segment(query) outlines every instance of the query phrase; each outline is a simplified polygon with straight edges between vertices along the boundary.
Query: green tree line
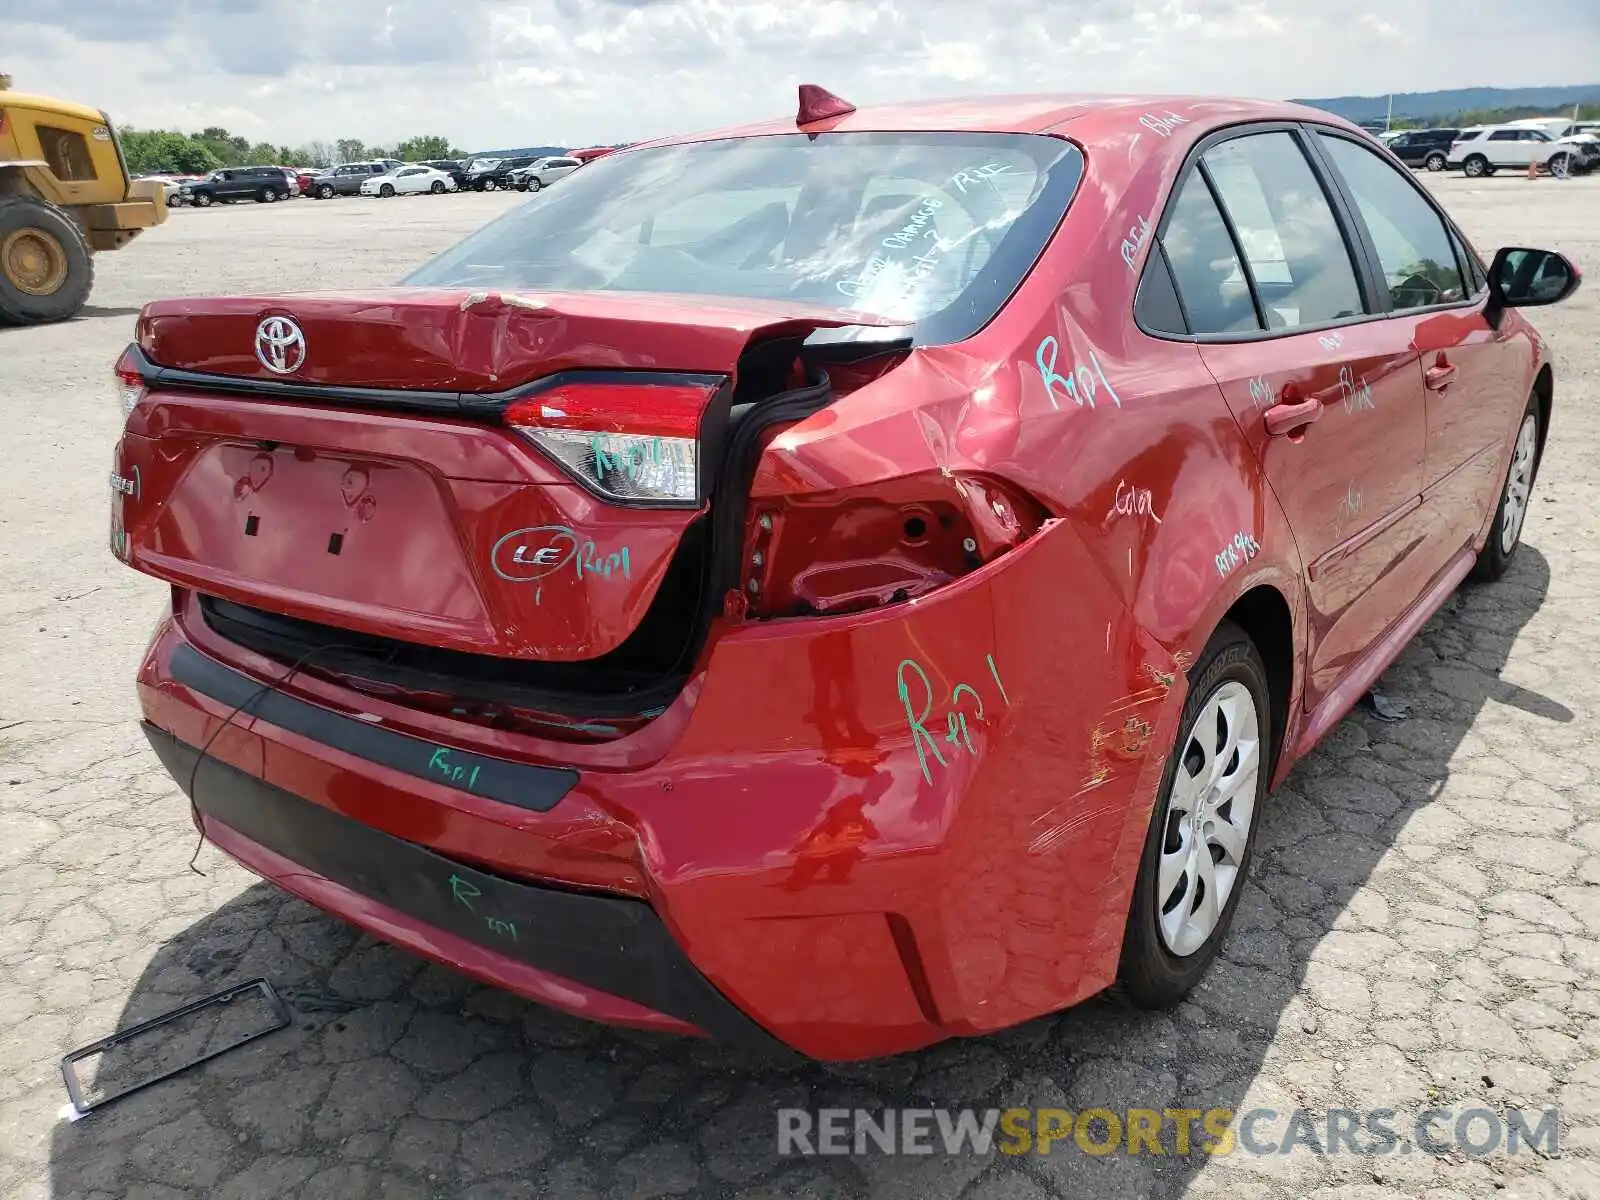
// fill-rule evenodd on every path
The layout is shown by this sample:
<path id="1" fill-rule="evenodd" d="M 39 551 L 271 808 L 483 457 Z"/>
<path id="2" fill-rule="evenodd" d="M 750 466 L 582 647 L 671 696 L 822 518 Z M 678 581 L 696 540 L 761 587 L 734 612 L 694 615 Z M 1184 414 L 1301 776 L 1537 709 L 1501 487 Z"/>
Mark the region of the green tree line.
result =
<path id="1" fill-rule="evenodd" d="M 166 130 L 121 129 L 117 132 L 131 172 L 138 175 L 160 172 L 199 174 L 225 167 L 251 165 L 275 165 L 316 168 L 380 158 L 394 158 L 403 161 L 462 158 L 465 154 L 440 135 L 415 136 L 390 147 L 364 144 L 360 139 L 343 138 L 333 142 L 315 141 L 299 147 L 261 142 L 254 143 L 221 127 L 209 127 L 195 134 Z"/>

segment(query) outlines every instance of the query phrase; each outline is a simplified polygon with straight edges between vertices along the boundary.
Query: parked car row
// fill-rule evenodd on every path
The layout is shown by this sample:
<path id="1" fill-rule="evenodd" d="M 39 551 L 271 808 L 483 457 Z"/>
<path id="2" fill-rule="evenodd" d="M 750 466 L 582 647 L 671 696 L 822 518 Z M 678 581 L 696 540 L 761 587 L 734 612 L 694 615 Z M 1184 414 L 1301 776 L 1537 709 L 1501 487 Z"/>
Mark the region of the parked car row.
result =
<path id="1" fill-rule="evenodd" d="M 1586 173 L 1600 165 L 1600 122 L 1575 122 L 1557 118 L 1529 118 L 1504 123 L 1457 128 L 1435 128 L 1404 131 L 1379 135 L 1391 152 L 1407 165 L 1432 171 L 1458 170 L 1473 178 L 1489 176 L 1502 169 L 1524 171 L 1534 166 L 1558 177 Z"/>
<path id="2" fill-rule="evenodd" d="M 596 157 L 612 152 L 610 147 L 595 147 L 563 156 L 494 158 L 485 156 L 469 160 L 429 160 L 415 164 L 385 157 L 318 170 L 276 166 L 226 167 L 201 176 L 149 175 L 163 187 L 168 206 L 192 205 L 198 207 L 243 201 L 271 203 L 301 195 L 322 200 L 359 195 L 386 197 L 409 194 L 502 190 L 540 191 Z"/>
<path id="3" fill-rule="evenodd" d="M 1600 165 L 1600 122 L 1576 122 L 1559 119 L 1530 118 L 1501 124 L 1477 126 L 1462 130 L 1448 151 L 1447 166 L 1474 178 L 1489 176 L 1502 169 L 1543 169 L 1557 177 L 1587 173 Z"/>

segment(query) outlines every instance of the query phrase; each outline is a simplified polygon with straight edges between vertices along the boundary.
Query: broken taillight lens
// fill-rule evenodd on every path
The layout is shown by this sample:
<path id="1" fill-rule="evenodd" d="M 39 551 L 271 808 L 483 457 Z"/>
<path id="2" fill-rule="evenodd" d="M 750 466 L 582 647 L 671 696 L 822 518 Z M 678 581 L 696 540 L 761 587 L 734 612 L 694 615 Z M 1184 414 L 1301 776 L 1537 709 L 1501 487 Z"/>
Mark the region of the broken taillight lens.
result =
<path id="1" fill-rule="evenodd" d="M 114 368 L 115 386 L 122 416 L 125 420 L 146 393 L 143 378 L 138 368 L 137 360 L 131 345 L 121 355 Z"/>
<path id="2" fill-rule="evenodd" d="M 745 609 L 757 617 L 834 614 L 861 611 L 915 599 L 974 570 L 1032 536 L 1049 516 L 1048 510 L 1020 490 L 992 478 L 941 474 L 910 476 L 862 488 L 761 503 L 752 511 L 742 583 Z"/>
<path id="3" fill-rule="evenodd" d="M 513 402 L 505 412 L 504 421 L 558 463 L 590 491 L 609 501 L 625 504 L 698 506 L 701 502 L 700 461 L 701 421 L 719 383 L 665 384 L 627 383 L 563 385 Z"/>

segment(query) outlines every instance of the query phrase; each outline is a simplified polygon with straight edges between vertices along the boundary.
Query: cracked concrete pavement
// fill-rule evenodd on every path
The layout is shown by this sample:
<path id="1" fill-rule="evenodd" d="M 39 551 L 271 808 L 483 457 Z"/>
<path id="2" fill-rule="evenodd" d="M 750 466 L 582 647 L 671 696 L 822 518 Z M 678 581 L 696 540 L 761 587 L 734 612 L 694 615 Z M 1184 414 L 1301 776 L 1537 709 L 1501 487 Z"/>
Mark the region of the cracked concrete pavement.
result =
<path id="1" fill-rule="evenodd" d="M 1599 642 L 1600 290 L 1534 316 L 1559 356 L 1555 424 L 1519 560 L 1501 584 L 1464 588 L 1406 651 L 1385 686 L 1412 714 L 1394 724 L 1361 710 L 1344 721 L 1269 805 L 1254 873 L 1223 958 L 1205 986 L 1174 1014 L 1139 1014 L 1102 1000 L 1003 1034 L 864 1065 L 786 1067 L 696 1041 L 607 1030 L 556 1015 L 380 944 L 261 883 L 209 848 L 186 870 L 196 840 L 184 803 L 139 734 L 131 679 L 164 589 L 116 563 L 107 549 L 107 466 L 119 419 L 108 372 L 143 301 L 176 294 L 342 287 L 390 279 L 521 197 L 469 196 L 185 211 L 123 252 L 102 257 L 93 308 L 70 325 L 0 332 L 0 392 L 8 417 L 0 523 L 0 1195 L 21 1200 L 494 1197 L 879 1197 L 1035 1200 L 1051 1196 L 1351 1200 L 1600 1197 L 1600 680 L 1589 657 Z M 913 1105 L 1307 1109 L 1560 1107 L 1560 1154 L 1174 1155 L 779 1158 L 775 1109 Z M 292 1003 L 293 1026 L 77 1122 L 63 1121 L 59 1056 L 123 1026 L 258 974 L 270 978 Z M 1600 180 L 1428 179 L 1481 246 L 1545 244 L 1600 263 Z"/>

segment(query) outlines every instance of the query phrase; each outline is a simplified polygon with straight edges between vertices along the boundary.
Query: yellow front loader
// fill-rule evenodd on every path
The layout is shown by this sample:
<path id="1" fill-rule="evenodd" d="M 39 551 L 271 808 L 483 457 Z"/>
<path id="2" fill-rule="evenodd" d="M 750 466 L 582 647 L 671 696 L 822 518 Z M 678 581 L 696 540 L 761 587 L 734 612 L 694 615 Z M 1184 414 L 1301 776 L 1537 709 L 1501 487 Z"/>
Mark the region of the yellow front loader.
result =
<path id="1" fill-rule="evenodd" d="M 122 248 L 142 230 L 164 222 L 168 212 L 159 182 L 132 182 L 106 113 L 75 103 L 9 90 L 9 77 L 0 74 L 0 323 L 31 324 L 69 319 L 86 304 L 94 277 L 93 252 Z"/>

